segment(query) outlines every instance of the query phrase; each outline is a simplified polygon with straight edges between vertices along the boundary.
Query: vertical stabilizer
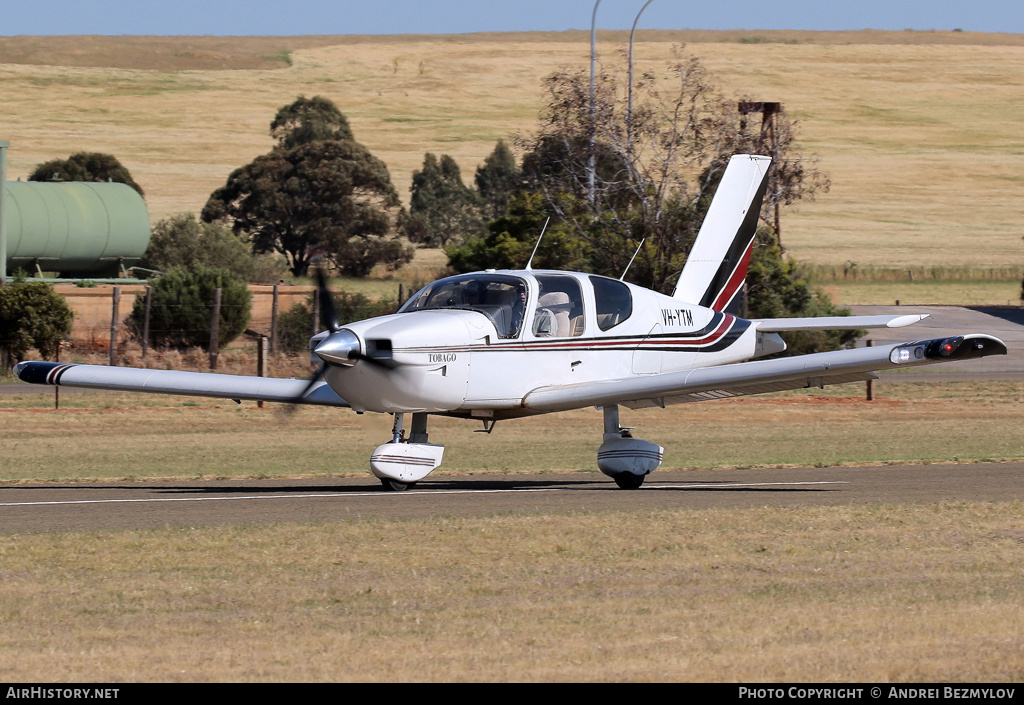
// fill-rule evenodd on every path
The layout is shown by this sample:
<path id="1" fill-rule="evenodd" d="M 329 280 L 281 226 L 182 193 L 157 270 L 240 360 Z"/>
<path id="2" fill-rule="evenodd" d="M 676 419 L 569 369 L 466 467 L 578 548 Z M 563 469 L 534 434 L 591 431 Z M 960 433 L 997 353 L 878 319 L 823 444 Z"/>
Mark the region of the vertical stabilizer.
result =
<path id="1" fill-rule="evenodd" d="M 673 297 L 719 311 L 724 311 L 736 300 L 746 275 L 762 202 L 767 188 L 770 157 L 754 155 L 735 155 L 730 160 L 722 177 L 676 287 Z"/>

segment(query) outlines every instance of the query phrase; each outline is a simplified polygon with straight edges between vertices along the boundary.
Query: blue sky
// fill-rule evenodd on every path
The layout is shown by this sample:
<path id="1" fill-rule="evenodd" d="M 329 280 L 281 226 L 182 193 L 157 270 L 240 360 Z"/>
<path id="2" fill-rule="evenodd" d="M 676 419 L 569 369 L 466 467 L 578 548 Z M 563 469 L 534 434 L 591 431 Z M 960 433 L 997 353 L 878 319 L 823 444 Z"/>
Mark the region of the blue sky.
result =
<path id="1" fill-rule="evenodd" d="M 441 33 L 589 29 L 595 0 L 259 0 L 178 0 L 156 3 L 139 0 L 4 0 L 0 9 L 0 35 L 104 34 L 109 35 L 265 35 Z M 1024 33 L 1024 3 L 1019 0 L 863 0 L 839 2 L 832 0 L 716 0 L 700 2 L 653 0 L 640 19 L 639 28 L 856 30 L 865 28 L 891 30 L 953 30 Z M 602 0 L 597 15 L 599 29 L 629 29 L 645 0 Z"/>

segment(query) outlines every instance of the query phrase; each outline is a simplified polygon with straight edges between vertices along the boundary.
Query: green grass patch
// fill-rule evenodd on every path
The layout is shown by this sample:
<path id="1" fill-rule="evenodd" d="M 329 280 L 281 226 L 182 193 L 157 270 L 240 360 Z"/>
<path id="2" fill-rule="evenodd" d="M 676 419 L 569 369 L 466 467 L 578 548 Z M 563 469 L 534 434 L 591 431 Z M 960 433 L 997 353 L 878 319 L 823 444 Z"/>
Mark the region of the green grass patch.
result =
<path id="1" fill-rule="evenodd" d="M 284 50 L 276 53 L 267 55 L 262 57 L 270 61 L 278 62 L 284 64 L 289 67 L 293 66 L 293 52 L 289 50 Z"/>

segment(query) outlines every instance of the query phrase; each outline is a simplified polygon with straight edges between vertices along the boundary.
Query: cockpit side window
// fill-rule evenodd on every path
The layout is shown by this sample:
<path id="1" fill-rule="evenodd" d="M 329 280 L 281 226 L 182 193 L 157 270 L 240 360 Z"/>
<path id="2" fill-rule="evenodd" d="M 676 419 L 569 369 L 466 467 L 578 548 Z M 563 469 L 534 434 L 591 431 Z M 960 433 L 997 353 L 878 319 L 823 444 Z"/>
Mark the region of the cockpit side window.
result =
<path id="1" fill-rule="evenodd" d="M 427 286 L 412 297 L 399 311 L 404 312 L 437 309 L 459 309 L 476 311 L 485 315 L 491 320 L 500 338 L 515 338 L 520 334 L 525 313 L 527 297 L 527 286 L 525 281 L 517 277 L 489 274 L 473 274 L 442 279 Z"/>
<path id="2" fill-rule="evenodd" d="M 629 287 L 619 281 L 591 275 L 590 279 L 593 285 L 595 297 L 596 314 L 598 326 L 602 331 L 608 330 L 628 319 L 632 312 L 632 299 Z"/>
<path id="3" fill-rule="evenodd" d="M 539 294 L 532 327 L 533 334 L 538 337 L 572 337 L 584 335 L 585 323 L 582 293 L 579 283 L 574 277 L 559 275 L 536 275 L 539 287 Z"/>

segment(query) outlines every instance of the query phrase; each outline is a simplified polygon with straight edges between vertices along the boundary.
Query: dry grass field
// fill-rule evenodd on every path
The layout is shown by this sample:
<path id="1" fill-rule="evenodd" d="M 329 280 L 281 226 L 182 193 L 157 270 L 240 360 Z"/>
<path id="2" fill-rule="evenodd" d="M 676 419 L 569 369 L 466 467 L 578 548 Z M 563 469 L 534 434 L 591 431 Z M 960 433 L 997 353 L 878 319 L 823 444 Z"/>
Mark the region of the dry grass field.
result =
<path id="1" fill-rule="evenodd" d="M 589 50 L 586 33 L 372 37 L 240 38 L 46 38 L 0 37 L 0 77 L 6 92 L 0 111 L 0 139 L 10 139 L 10 177 L 25 176 L 37 163 L 85 149 L 117 154 L 145 189 L 152 219 L 199 208 L 232 170 L 271 148 L 268 126 L 276 110 L 299 95 L 322 94 L 334 100 L 350 119 L 358 139 L 388 163 L 399 191 L 405 192 L 426 151 L 452 154 L 468 179 L 499 138 L 533 129 L 542 100 L 541 78 L 562 66 L 586 66 Z M 1022 261 L 1024 150 L 1019 104 L 1024 91 L 1024 40 L 1020 35 L 920 32 L 760 32 L 640 32 L 635 51 L 638 71 L 661 71 L 680 42 L 715 74 L 725 95 L 782 102 L 790 116 L 799 120 L 805 151 L 819 156 L 832 181 L 831 191 L 783 217 L 784 241 L 797 259 L 818 264 L 1000 266 Z M 628 33 L 602 33 L 599 46 L 602 62 L 617 62 Z"/>
<path id="2" fill-rule="evenodd" d="M 0 536 L 0 678 L 7 682 L 452 682 L 658 682 L 921 683 L 950 682 L 1019 683 L 1024 675 L 1024 584 L 1019 575 L 1024 543 L 1019 503 L 946 503 L 926 505 L 600 513 L 346 522 Z"/>

